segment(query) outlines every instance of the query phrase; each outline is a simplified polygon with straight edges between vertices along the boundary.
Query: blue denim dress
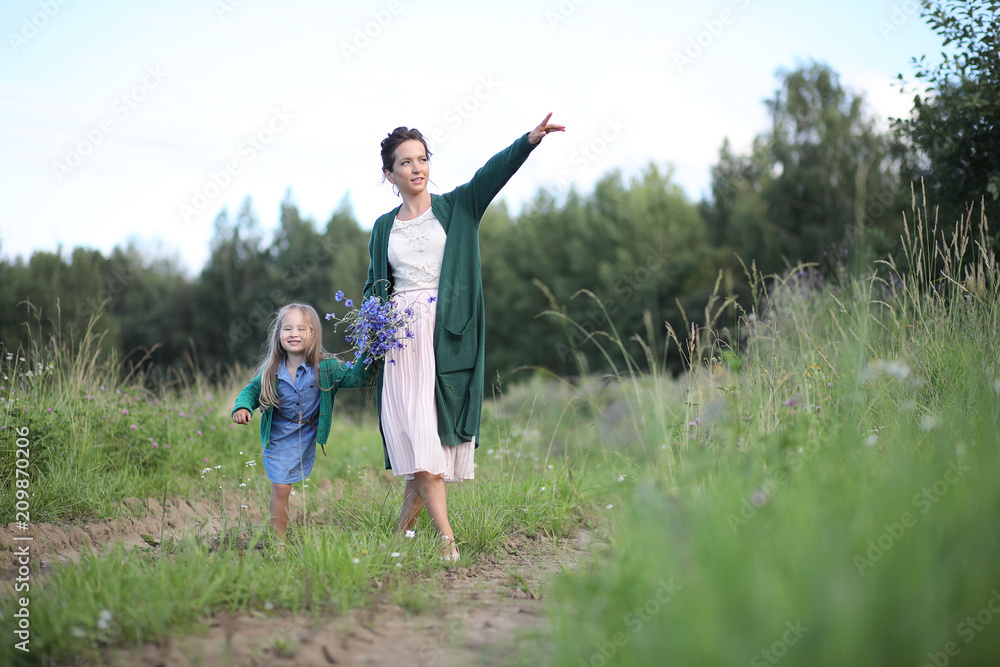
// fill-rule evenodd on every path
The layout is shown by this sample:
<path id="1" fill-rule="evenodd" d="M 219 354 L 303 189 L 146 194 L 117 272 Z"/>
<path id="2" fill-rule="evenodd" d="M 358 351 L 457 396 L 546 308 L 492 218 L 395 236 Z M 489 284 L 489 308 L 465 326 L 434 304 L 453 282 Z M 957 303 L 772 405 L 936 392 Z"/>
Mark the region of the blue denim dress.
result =
<path id="1" fill-rule="evenodd" d="M 263 449 L 263 464 L 268 477 L 273 483 L 290 484 L 304 480 L 310 474 L 314 464 L 316 451 L 317 421 L 320 405 L 320 391 L 314 369 L 303 362 L 296 370 L 296 377 L 292 379 L 285 365 L 281 364 L 278 370 L 276 387 L 280 405 L 275 407 L 270 432 L 270 446 Z"/>

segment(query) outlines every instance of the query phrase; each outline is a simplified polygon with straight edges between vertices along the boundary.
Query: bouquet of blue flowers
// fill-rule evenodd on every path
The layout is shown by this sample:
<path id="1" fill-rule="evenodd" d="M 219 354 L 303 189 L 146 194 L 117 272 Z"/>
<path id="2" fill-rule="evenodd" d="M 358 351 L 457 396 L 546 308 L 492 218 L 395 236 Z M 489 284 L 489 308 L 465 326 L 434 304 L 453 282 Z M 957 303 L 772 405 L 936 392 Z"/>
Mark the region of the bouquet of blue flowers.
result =
<path id="1" fill-rule="evenodd" d="M 334 297 L 337 302 L 343 301 L 345 306 L 349 309 L 345 316 L 337 317 L 335 313 L 326 313 L 326 320 L 335 322 L 335 329 L 341 324 L 345 324 L 347 328 L 345 338 L 354 348 L 354 362 L 346 362 L 350 367 L 363 358 L 365 365 L 382 359 L 392 350 L 401 350 L 405 348 L 404 340 L 414 338 L 410 325 L 414 315 L 412 308 L 398 309 L 394 300 L 391 299 L 382 304 L 375 294 L 365 299 L 358 309 L 351 299 L 344 299 L 344 291 L 338 291 Z"/>

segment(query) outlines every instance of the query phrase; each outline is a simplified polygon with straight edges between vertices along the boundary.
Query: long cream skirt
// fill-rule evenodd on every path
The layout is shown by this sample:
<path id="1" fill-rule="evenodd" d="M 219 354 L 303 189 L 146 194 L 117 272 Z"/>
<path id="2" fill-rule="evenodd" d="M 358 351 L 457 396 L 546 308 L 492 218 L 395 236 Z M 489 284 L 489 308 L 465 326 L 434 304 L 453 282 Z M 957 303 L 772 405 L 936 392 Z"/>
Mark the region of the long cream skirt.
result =
<path id="1" fill-rule="evenodd" d="M 416 314 L 411 329 L 414 337 L 404 340 L 405 349 L 392 351 L 386 355 L 383 378 L 381 422 L 393 475 L 412 479 L 415 472 L 427 472 L 444 477 L 445 481 L 457 481 L 474 478 L 474 441 L 452 446 L 442 445 L 438 431 L 435 391 L 436 366 L 433 345 L 437 290 L 422 289 L 398 293 L 394 296 L 400 309 L 413 308 Z"/>

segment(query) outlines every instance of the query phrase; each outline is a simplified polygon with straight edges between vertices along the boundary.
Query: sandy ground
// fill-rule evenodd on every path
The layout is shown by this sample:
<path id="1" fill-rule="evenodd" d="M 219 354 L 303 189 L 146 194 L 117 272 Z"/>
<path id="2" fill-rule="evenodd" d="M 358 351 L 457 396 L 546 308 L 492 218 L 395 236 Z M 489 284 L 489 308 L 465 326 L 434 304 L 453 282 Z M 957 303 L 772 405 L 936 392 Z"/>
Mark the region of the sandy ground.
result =
<path id="1" fill-rule="evenodd" d="M 577 541 L 565 541 L 557 546 L 546 540 L 509 539 L 503 556 L 479 560 L 468 567 L 448 570 L 440 576 L 440 599 L 433 610 L 411 616 L 398 606 L 381 604 L 340 617 L 311 618 L 277 614 L 270 616 L 217 614 L 202 633 L 172 639 L 162 645 L 147 644 L 141 650 L 117 651 L 107 656 L 108 664 L 171 667 L 198 665 L 264 665 L 301 666 L 358 665 L 429 666 L 510 665 L 517 635 L 524 633 L 539 634 L 547 625 L 542 602 L 547 581 L 563 567 L 573 567 L 584 553 Z"/>
<path id="2" fill-rule="evenodd" d="M 508 539 L 500 555 L 479 558 L 468 567 L 450 568 L 437 575 L 434 599 L 427 611 L 414 615 L 395 605 L 381 603 L 340 616 L 312 616 L 254 612 L 242 616 L 218 612 L 197 632 L 165 642 L 105 652 L 102 662 L 108 665 L 174 667 L 201 665 L 222 666 L 297 665 L 393 665 L 397 666 L 450 665 L 511 665 L 517 635 L 544 633 L 547 626 L 542 600 L 548 581 L 563 568 L 574 568 L 585 555 L 585 539 L 553 541 L 516 536 Z M 41 576 L 51 563 L 77 560 L 82 551 L 116 542 L 145 546 L 145 536 L 167 539 L 196 531 L 214 536 L 227 520 L 231 524 L 241 511 L 239 501 L 227 502 L 225 519 L 217 502 L 168 499 L 165 509 L 157 500 L 127 499 L 122 518 L 67 527 L 50 524 L 33 524 L 27 532 L 18 531 L 13 523 L 0 529 L 0 572 L 14 572 L 13 555 L 15 535 L 31 536 L 32 560 L 42 563 Z M 96 663 L 83 659 L 71 664 L 82 667 Z M 250 520 L 261 523 L 265 518 L 251 514 Z"/>

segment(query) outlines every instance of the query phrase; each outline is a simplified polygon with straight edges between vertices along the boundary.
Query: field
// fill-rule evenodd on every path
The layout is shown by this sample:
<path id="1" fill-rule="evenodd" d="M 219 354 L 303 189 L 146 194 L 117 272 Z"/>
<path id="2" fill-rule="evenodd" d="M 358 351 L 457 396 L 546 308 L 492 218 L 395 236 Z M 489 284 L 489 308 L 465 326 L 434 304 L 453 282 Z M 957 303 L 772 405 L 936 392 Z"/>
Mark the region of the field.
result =
<path id="1" fill-rule="evenodd" d="M 889 260 L 823 277 L 803 266 L 777 279 L 752 275 L 756 307 L 744 310 L 720 299 L 707 306 L 705 322 L 681 347 L 689 371 L 676 379 L 663 371 L 661 349 L 603 376 L 569 379 L 527 374 L 516 386 L 495 388 L 486 406 L 476 480 L 449 493 L 452 521 L 464 556 L 455 568 L 445 568 L 425 519 L 412 539 L 392 537 L 401 488 L 385 471 L 372 413 L 343 412 L 310 481 L 297 487 L 288 551 L 277 557 L 264 526 L 267 489 L 255 427 L 232 426 L 228 414 L 243 372 L 221 388 L 187 377 L 153 391 L 138 377 L 122 378 L 96 353 L 95 334 L 80 342 L 40 340 L 34 349 L 3 359 L 0 509 L 9 522 L 0 536 L 6 587 L 0 606 L 7 632 L 0 646 L 1 664 L 362 664 L 370 659 L 393 664 L 710 665 L 986 665 L 1000 656 L 1000 435 L 1000 279 L 985 220 L 966 220 L 945 235 L 920 208 L 909 218 L 900 265 Z M 589 342 L 606 348 L 635 349 L 612 331 Z"/>

